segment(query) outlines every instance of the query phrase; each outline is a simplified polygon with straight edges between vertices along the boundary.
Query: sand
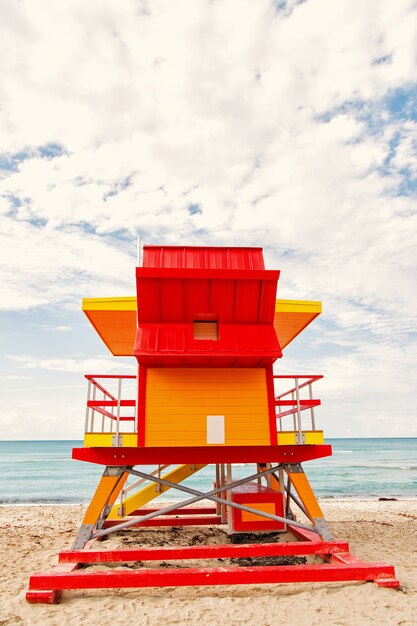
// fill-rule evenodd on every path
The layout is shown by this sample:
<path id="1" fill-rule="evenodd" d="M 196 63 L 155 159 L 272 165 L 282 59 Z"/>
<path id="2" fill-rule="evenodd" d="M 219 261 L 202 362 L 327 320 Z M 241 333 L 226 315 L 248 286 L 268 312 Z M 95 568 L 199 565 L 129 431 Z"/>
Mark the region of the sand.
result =
<path id="1" fill-rule="evenodd" d="M 394 564 L 401 586 L 399 590 L 378 588 L 372 583 L 331 583 L 152 589 L 64 592 L 59 605 L 30 605 L 24 601 L 29 575 L 37 570 L 47 570 L 55 562 L 58 551 L 70 547 L 82 517 L 84 507 L 70 506 L 0 506 L 1 547 L 0 608 L 0 625 L 65 625 L 80 624 L 84 626 L 149 625 L 231 625 L 252 624 L 257 626 L 334 624 L 339 625 L 417 625 L 417 501 L 403 500 L 390 502 L 342 501 L 323 501 L 322 505 L 335 538 L 349 541 L 353 554 L 364 559 Z M 224 536 L 219 528 L 194 528 L 176 530 L 177 543 L 200 542 L 221 543 Z M 173 536 L 171 531 L 146 529 L 148 540 L 157 543 Z M 127 545 L 129 534 L 109 540 L 114 545 Z"/>

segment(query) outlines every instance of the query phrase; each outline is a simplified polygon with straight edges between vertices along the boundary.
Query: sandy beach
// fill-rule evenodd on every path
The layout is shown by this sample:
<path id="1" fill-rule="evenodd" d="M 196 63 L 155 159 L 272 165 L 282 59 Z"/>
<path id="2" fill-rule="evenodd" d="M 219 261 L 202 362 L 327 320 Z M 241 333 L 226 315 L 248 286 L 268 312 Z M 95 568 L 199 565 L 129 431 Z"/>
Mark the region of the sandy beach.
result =
<path id="1" fill-rule="evenodd" d="M 400 590 L 378 588 L 372 583 L 331 583 L 182 588 L 122 590 L 112 591 L 64 592 L 59 605 L 28 605 L 25 599 L 29 576 L 33 571 L 46 570 L 55 563 L 58 551 L 70 547 L 82 517 L 84 506 L 1 506 L 0 511 L 2 570 L 0 582 L 0 626 L 49 624 L 59 626 L 66 624 L 101 625 L 136 624 L 140 625 L 173 624 L 229 625 L 250 624 L 265 626 L 276 624 L 309 624 L 361 625 L 368 624 L 412 626 L 417 623 L 417 501 L 411 500 L 381 502 L 373 501 L 325 501 L 321 502 L 335 538 L 349 541 L 352 553 L 366 560 L 385 561 L 394 565 L 401 584 Z M 176 530 L 176 543 L 186 545 L 192 542 L 223 543 L 225 535 L 220 527 L 200 528 L 193 527 Z M 162 542 L 172 540 L 172 531 L 161 529 L 134 532 L 142 532 L 141 542 Z M 108 540 L 116 545 L 128 546 L 128 534 Z"/>

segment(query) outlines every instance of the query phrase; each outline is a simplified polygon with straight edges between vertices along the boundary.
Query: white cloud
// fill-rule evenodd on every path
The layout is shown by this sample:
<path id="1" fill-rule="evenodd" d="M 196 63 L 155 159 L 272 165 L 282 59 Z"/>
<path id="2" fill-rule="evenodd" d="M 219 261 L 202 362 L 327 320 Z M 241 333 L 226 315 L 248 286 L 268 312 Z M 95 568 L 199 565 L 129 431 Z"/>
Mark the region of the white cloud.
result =
<path id="1" fill-rule="evenodd" d="M 31 323 L 30 325 L 36 328 L 38 328 L 45 331 L 49 331 L 68 332 L 72 330 L 73 329 L 69 326 L 63 326 L 65 325 L 59 326 L 53 326 L 45 324 L 37 324 Z"/>
<path id="2" fill-rule="evenodd" d="M 82 296 L 88 294 L 88 289 L 98 294 L 106 295 L 129 292 L 134 288 L 134 246 L 127 252 L 110 246 L 99 238 L 85 233 L 81 234 L 70 228 L 64 230 L 54 229 L 41 229 L 29 223 L 5 218 L 0 236 L 0 243 L 4 260 L 0 270 L 1 283 L 0 292 L 1 309 L 12 310 L 37 306 L 65 306 L 78 304 Z"/>
<path id="3" fill-rule="evenodd" d="M 6 355 L 6 357 L 24 369 L 38 369 L 61 372 L 73 373 L 77 373 L 83 372 L 97 374 L 105 374 L 114 373 L 115 369 L 115 361 L 110 359 L 81 357 L 83 358 L 40 358 L 28 355 Z M 135 374 L 135 367 L 133 361 L 131 365 L 118 361 L 116 367 L 124 373 Z"/>
<path id="4" fill-rule="evenodd" d="M 72 330 L 71 327 L 65 326 L 56 326 L 54 327 L 48 327 L 44 329 L 50 331 L 68 332 Z"/>
<path id="5" fill-rule="evenodd" d="M 392 160 L 392 165 L 399 170 L 409 170 L 410 174 L 416 178 L 417 178 L 417 161 L 416 157 L 417 147 L 417 123 L 409 121 L 404 123 L 399 131 L 401 134 L 401 140 L 396 151 L 395 155 Z"/>
<path id="6" fill-rule="evenodd" d="M 75 308 L 83 296 L 134 294 L 135 237 L 140 232 L 144 242 L 231 245 L 264 245 L 268 266 L 281 268 L 280 297 L 324 299 L 324 321 L 329 322 L 348 353 L 323 363 L 337 388 L 342 388 L 344 363 L 349 363 L 359 387 L 365 371 L 384 367 L 388 357 L 398 373 L 391 382 L 398 387 L 410 368 L 413 353 L 402 356 L 415 326 L 416 213 L 412 190 L 403 189 L 416 174 L 416 125 L 411 109 L 406 122 L 386 105 L 397 89 L 407 92 L 417 81 L 417 22 L 414 1 L 314 0 L 280 3 L 247 0 L 191 3 L 186 0 L 123 3 L 71 0 L 57 3 L 34 0 L 30 3 L 4 4 L 0 10 L 0 145 L 14 167 L 4 171 L 0 183 L 0 309 L 4 311 Z M 101 363 L 81 363 L 76 359 L 45 358 L 41 355 L 16 357 L 19 367 L 72 372 Z M 354 406 L 379 420 L 378 410 L 364 392 Z M 39 148 L 53 144 L 62 148 L 49 156 Z M 384 406 L 395 411 L 395 401 L 384 396 Z M 190 204 L 198 204 L 202 211 L 191 215 Z M 49 328 L 63 331 L 66 326 L 58 321 Z M 323 339 L 332 337 L 323 326 Z"/>
<path id="7" fill-rule="evenodd" d="M 46 386 L 42 387 L 38 386 L 34 387 L 15 387 L 8 389 L 1 389 L 2 392 L 16 392 L 16 391 L 20 392 L 29 391 L 46 390 L 51 391 L 49 390 L 64 389 L 84 389 L 86 385 L 54 385 L 52 386 Z M 13 377 L 16 378 L 26 378 L 24 377 Z"/>
<path id="8" fill-rule="evenodd" d="M 7 375 L 5 376 L 0 376 L 0 380 L 29 380 L 32 378 L 29 376 L 11 375 Z"/>

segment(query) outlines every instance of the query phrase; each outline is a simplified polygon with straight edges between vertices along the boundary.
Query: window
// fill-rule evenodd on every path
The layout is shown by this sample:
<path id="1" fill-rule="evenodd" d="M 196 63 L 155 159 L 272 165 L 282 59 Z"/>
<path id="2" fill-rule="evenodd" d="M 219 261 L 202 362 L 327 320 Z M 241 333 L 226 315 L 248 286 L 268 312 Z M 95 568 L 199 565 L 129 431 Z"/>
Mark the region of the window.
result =
<path id="1" fill-rule="evenodd" d="M 194 339 L 199 340 L 218 340 L 218 325 L 217 321 L 205 321 L 194 321 L 193 324 Z"/>

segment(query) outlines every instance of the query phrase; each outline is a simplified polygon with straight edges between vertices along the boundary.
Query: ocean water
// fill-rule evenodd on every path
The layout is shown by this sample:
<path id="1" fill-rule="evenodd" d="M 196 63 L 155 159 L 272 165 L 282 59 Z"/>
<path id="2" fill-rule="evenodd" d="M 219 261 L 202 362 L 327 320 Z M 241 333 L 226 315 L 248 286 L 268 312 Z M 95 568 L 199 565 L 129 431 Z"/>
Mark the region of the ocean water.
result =
<path id="1" fill-rule="evenodd" d="M 326 441 L 333 445 L 333 457 L 307 462 L 303 466 L 316 493 L 321 498 L 342 498 L 375 499 L 379 497 L 417 498 L 417 438 L 373 439 L 330 439 Z M 89 501 L 102 472 L 102 467 L 93 464 L 71 460 L 71 448 L 83 446 L 81 441 L 1 441 L 0 446 L 0 504 L 34 504 L 38 503 L 81 504 Z M 188 479 L 184 484 L 202 491 L 211 490 L 214 478 L 214 467 L 207 467 Z M 255 465 L 240 464 L 233 468 L 233 477 L 237 479 L 256 472 Z M 160 498 L 170 500 L 180 500 L 184 497 L 178 492 L 169 491 Z"/>

